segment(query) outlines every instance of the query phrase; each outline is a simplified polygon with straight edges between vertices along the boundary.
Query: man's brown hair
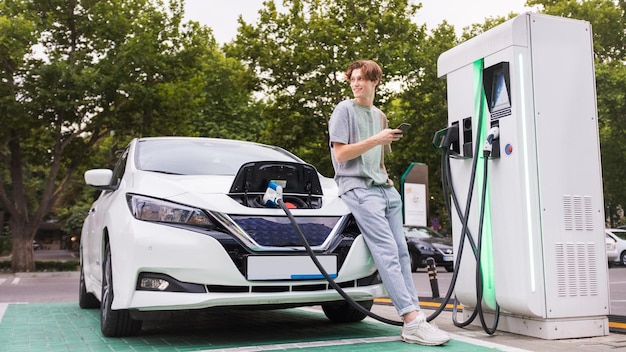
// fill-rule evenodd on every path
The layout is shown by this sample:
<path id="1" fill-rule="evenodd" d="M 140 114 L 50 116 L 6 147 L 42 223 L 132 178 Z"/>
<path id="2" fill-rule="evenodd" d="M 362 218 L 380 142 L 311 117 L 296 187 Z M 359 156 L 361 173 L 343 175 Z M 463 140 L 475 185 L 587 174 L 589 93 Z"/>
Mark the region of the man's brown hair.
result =
<path id="1" fill-rule="evenodd" d="M 352 62 L 344 74 L 345 79 L 349 82 L 351 77 L 352 72 L 356 69 L 361 69 L 363 76 L 371 81 L 381 80 L 382 76 L 382 70 L 378 64 L 374 61 L 370 60 L 357 60 L 359 61 Z"/>

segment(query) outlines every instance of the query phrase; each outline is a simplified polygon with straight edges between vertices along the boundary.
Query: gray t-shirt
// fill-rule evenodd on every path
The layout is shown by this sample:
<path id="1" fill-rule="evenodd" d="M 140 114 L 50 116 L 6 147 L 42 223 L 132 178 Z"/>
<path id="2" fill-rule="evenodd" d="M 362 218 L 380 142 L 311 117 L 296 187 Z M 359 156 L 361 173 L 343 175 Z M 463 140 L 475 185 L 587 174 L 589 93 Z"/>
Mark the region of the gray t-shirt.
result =
<path id="1" fill-rule="evenodd" d="M 368 188 L 375 185 L 387 185 L 388 174 L 381 168 L 383 152 L 380 145 L 369 150 L 358 157 L 340 164 L 335 159 L 333 143 L 352 144 L 368 138 L 386 128 L 386 119 L 381 110 L 375 107 L 363 107 L 354 100 L 344 100 L 336 106 L 329 121 L 329 140 L 332 160 L 335 173 L 334 177 L 339 187 L 339 196 L 354 188 Z"/>

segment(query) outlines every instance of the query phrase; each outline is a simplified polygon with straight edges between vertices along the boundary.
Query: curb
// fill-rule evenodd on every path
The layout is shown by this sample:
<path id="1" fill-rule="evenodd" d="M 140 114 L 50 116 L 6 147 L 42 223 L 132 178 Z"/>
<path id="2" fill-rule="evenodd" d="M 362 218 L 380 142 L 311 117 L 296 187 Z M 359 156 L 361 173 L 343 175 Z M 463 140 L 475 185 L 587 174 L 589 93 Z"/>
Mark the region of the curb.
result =
<path id="1" fill-rule="evenodd" d="M 80 273 L 79 271 L 59 271 L 57 272 L 27 272 L 5 273 L 0 273 L 0 277 L 15 277 L 19 278 L 36 277 L 79 277 Z"/>

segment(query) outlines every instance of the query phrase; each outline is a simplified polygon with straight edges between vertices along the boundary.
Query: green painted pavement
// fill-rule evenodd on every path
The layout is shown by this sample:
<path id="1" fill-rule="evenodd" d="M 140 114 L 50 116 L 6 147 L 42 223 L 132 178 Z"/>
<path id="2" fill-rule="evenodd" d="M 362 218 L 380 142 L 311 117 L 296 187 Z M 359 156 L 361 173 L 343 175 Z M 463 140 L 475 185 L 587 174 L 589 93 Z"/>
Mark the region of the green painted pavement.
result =
<path id="1" fill-rule="evenodd" d="M 370 320 L 352 324 L 336 324 L 329 322 L 321 312 L 308 309 L 292 309 L 265 311 L 219 310 L 180 314 L 170 320 L 146 322 L 139 336 L 128 338 L 107 338 L 100 334 L 99 310 L 81 310 L 76 302 L 65 303 L 46 303 L 8 304 L 0 322 L 0 352 L 46 351 L 220 351 L 236 349 L 274 351 L 390 351 L 493 351 L 493 349 L 454 340 L 441 347 L 432 347 L 407 344 L 399 340 L 399 328 Z"/>

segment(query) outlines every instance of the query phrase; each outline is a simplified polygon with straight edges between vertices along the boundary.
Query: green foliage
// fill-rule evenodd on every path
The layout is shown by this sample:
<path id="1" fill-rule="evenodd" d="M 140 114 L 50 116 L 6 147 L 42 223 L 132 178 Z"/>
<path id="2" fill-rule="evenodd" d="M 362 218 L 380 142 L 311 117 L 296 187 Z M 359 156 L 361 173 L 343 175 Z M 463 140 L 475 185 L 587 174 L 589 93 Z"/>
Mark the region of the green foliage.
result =
<path id="1" fill-rule="evenodd" d="M 623 186 L 626 179 L 626 166 L 624 162 L 626 158 L 626 112 L 626 67 L 621 63 L 611 62 L 609 63 L 597 63 L 596 68 L 596 77 L 598 96 L 598 108 L 600 132 L 601 153 L 603 169 L 605 211 L 611 227 L 615 227 L 619 222 L 619 216 L 618 211 L 626 209 L 626 187 Z"/>
<path id="2" fill-rule="evenodd" d="M 241 26 L 236 40 L 225 48 L 227 55 L 239 58 L 249 65 L 250 69 L 258 72 L 259 88 L 265 96 L 266 105 L 261 117 L 268 124 L 261 141 L 286 147 L 316 166 L 321 173 L 329 176 L 333 175 L 328 146 L 327 123 L 335 105 L 344 99 L 352 97 L 348 84 L 343 80 L 343 73 L 350 62 L 360 59 L 373 59 L 382 66 L 384 74 L 375 102 L 387 115 L 392 126 L 406 121 L 413 126 L 403 139 L 393 145 L 393 151 L 386 160 L 388 172 L 398 186 L 401 177 L 411 162 L 420 162 L 429 165 L 430 175 L 431 213 L 445 214 L 439 174 L 439 152 L 431 145 L 434 132 L 447 126 L 445 80 L 437 78 L 437 58 L 443 52 L 458 43 L 453 28 L 445 23 L 430 35 L 426 33 L 425 26 L 415 24 L 412 19 L 420 8 L 408 1 L 396 0 L 356 1 L 334 0 L 320 1 L 304 0 L 282 2 L 288 10 L 283 13 L 278 12 L 273 2 L 267 2 L 256 25 L 240 22 Z"/>
<path id="3" fill-rule="evenodd" d="M 6 255 L 11 253 L 11 237 L 4 233 L 0 233 L 0 256 Z"/>
<path id="4" fill-rule="evenodd" d="M 279 12 L 273 1 L 266 2 L 257 24 L 249 24 L 241 20 L 239 32 L 235 41 L 225 47 L 226 55 L 242 59 L 258 77 L 258 90 L 263 94 L 265 106 L 260 112 L 265 128 L 260 141 L 280 145 L 294 151 L 316 166 L 324 175 L 332 175 L 327 143 L 327 121 L 336 103 L 351 96 L 349 90 L 341 76 L 347 64 L 354 60 L 364 58 L 376 60 L 382 66 L 384 73 L 382 89 L 378 92 L 376 104 L 386 112 L 392 125 L 406 120 L 414 126 L 404 139 L 394 144 L 393 152 L 386 161 L 391 176 L 397 182 L 410 162 L 421 162 L 429 165 L 430 193 L 433 197 L 430 212 L 434 214 L 444 211 L 440 187 L 439 154 L 429 145 L 436 130 L 446 127 L 445 82 L 436 76 L 436 63 L 439 55 L 459 42 L 477 35 L 515 16 L 513 12 L 504 17 L 488 18 L 465 29 L 461 38 L 457 39 L 451 26 L 444 22 L 430 34 L 425 33 L 424 28 L 412 22 L 411 18 L 420 8 L 406 1 L 285 0 L 283 4 L 286 12 Z M 568 1 L 564 0 L 530 0 L 525 3 L 543 13 L 586 20 L 592 23 L 598 76 L 598 109 L 600 118 L 604 181 L 608 215 L 626 204 L 623 183 L 626 165 L 617 161 L 626 158 L 626 147 L 619 136 L 623 135 L 624 117 L 622 93 L 625 36 L 623 3 L 609 0 Z M 613 66 L 602 67 L 607 62 L 616 62 Z"/>
<path id="5" fill-rule="evenodd" d="M 434 30 L 422 44 L 419 51 L 416 55 L 414 68 L 416 72 L 412 75 L 416 79 L 406 89 L 397 95 L 397 99 L 387 108 L 398 122 L 400 118 L 412 124 L 412 129 L 399 141 L 394 143 L 392 152 L 386 163 L 396 184 L 399 184 L 399 179 L 411 162 L 418 162 L 426 164 L 429 169 L 429 216 L 438 216 L 445 227 L 448 223 L 445 202 L 442 193 L 440 168 L 441 162 L 441 153 L 431 144 L 436 131 L 447 127 L 446 81 L 437 77 L 437 61 L 440 54 L 456 45 L 457 41 L 456 36 L 452 27 L 444 23 Z"/>
<path id="6" fill-rule="evenodd" d="M 112 159 L 110 149 L 99 155 L 93 151 L 101 139 L 112 135 L 110 145 L 121 149 L 133 137 L 160 135 L 190 135 L 199 134 L 243 139 L 258 134 L 260 124 L 247 123 L 251 94 L 248 73 L 239 62 L 226 58 L 218 49 L 210 30 L 195 23 L 183 24 L 183 0 L 170 0 L 166 4 L 161 0 L 45 1 L 9 0 L 0 3 L 0 118 L 3 122 L 0 140 L 0 204 L 9 216 L 13 237 L 13 263 L 15 270 L 33 270 L 31 242 L 41 221 L 55 211 L 66 221 L 65 228 L 77 231 L 78 220 L 92 197 L 89 192 L 83 190 L 82 173 L 86 168 L 106 166 L 90 163 L 97 159 L 107 164 Z M 221 122 L 230 122 L 232 129 L 221 128 Z"/>
<path id="7" fill-rule="evenodd" d="M 278 12 L 273 1 L 268 1 L 260 12 L 259 22 L 255 25 L 240 20 L 240 27 L 236 40 L 224 48 L 227 55 L 243 60 L 256 73 L 259 80 L 258 88 L 264 96 L 265 107 L 260 113 L 266 127 L 261 137 L 261 141 L 282 146 L 293 151 L 309 162 L 316 165 L 322 174 L 333 175 L 328 149 L 327 122 L 335 105 L 342 100 L 351 97 L 348 84 L 343 80 L 342 73 L 350 62 L 364 58 L 376 60 L 384 70 L 383 85 L 379 91 L 377 104 L 383 107 L 392 99 L 398 85 L 411 85 L 413 81 L 418 81 L 419 63 L 415 62 L 425 35 L 424 27 L 417 26 L 410 19 L 419 8 L 406 0 L 383 0 L 365 1 L 329 0 L 325 1 L 305 0 L 289 0 L 282 2 L 287 12 Z"/>
<path id="8" fill-rule="evenodd" d="M 236 40 L 219 50 L 210 29 L 195 22 L 183 23 L 183 0 L 152 0 L 52 1 L 0 0 L 0 119 L 4 122 L 0 134 L 0 207 L 9 216 L 12 236 L 0 236 L 0 252 L 10 242 L 26 251 L 39 223 L 46 218 L 57 218 L 68 233 L 77 234 L 86 211 L 97 193 L 84 185 L 83 172 L 89 168 L 112 167 L 118 152 L 134 137 L 161 135 L 190 135 L 242 139 L 274 144 L 292 150 L 330 177 L 333 173 L 328 148 L 327 121 L 337 103 L 352 96 L 348 85 L 341 75 L 349 63 L 361 58 L 377 60 L 385 74 L 375 102 L 387 115 L 392 126 L 404 121 L 411 123 L 413 128 L 396 144 L 386 161 L 390 175 L 397 184 L 411 161 L 429 165 L 430 215 L 443 215 L 439 153 L 431 144 L 434 132 L 447 126 L 446 81 L 437 77 L 437 57 L 453 46 L 514 16 L 491 18 L 467 28 L 460 39 L 446 21 L 430 33 L 412 20 L 421 7 L 408 0 L 283 0 L 284 13 L 278 11 L 274 1 L 267 1 L 256 24 L 241 22 Z M 598 109 L 606 210 L 612 224 L 617 220 L 617 210 L 626 206 L 626 163 L 626 130 L 626 91 L 624 1 L 598 0 L 575 1 L 557 0 L 528 0 L 526 4 L 548 14 L 587 20 L 592 24 L 596 62 Z M 25 251 L 14 256 L 23 269 L 35 269 L 32 260 Z"/>
<path id="9" fill-rule="evenodd" d="M 626 33 L 624 29 L 625 10 L 623 1 L 603 0 L 566 1 L 564 0 L 557 1 L 553 0 L 528 0 L 526 5 L 533 6 L 538 6 L 542 13 L 587 21 L 591 23 L 593 32 L 594 49 L 594 53 L 598 61 L 602 62 L 616 60 L 622 60 L 626 54 Z"/>

